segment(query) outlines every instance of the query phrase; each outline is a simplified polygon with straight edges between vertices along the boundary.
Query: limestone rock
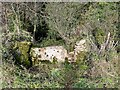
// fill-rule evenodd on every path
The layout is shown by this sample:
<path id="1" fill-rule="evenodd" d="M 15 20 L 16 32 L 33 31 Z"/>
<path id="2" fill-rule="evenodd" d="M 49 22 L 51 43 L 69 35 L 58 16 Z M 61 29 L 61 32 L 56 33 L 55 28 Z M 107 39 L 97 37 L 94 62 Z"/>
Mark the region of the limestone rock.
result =
<path id="1" fill-rule="evenodd" d="M 31 50 L 30 54 L 32 58 L 32 61 L 35 65 L 36 62 L 41 61 L 47 60 L 48 61 L 53 62 L 54 58 L 55 60 L 56 58 L 57 62 L 64 62 L 66 57 L 68 57 L 67 52 L 67 50 L 62 46 L 48 46 L 50 47 L 38 48 L 31 48 Z"/>

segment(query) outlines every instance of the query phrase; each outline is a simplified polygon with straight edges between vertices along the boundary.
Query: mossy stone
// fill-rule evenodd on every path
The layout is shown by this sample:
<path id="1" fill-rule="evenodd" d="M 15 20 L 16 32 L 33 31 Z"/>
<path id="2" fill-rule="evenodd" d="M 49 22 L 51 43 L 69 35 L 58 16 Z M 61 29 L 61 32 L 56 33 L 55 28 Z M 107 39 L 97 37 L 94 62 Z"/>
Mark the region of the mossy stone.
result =
<path id="1" fill-rule="evenodd" d="M 80 69 L 84 71 L 88 68 L 88 66 L 86 62 L 87 61 L 86 58 L 88 54 L 88 52 L 82 51 L 81 52 L 80 51 L 76 57 L 77 57 L 76 63 L 79 67 Z M 83 71 L 81 71 L 81 72 L 82 72 Z"/>
<path id="2" fill-rule="evenodd" d="M 29 54 L 32 43 L 30 42 L 22 41 L 24 42 L 17 42 L 15 43 L 15 47 L 13 48 L 16 52 L 17 53 L 15 58 L 16 58 L 17 61 L 15 62 L 20 62 L 18 63 L 22 64 L 27 67 L 31 66 L 30 55 Z M 19 55 L 18 53 L 19 51 Z"/>
<path id="3" fill-rule="evenodd" d="M 76 63 L 77 62 L 84 62 L 85 59 L 87 55 L 87 52 L 81 51 L 82 52 L 78 53 L 76 57 L 77 57 Z"/>

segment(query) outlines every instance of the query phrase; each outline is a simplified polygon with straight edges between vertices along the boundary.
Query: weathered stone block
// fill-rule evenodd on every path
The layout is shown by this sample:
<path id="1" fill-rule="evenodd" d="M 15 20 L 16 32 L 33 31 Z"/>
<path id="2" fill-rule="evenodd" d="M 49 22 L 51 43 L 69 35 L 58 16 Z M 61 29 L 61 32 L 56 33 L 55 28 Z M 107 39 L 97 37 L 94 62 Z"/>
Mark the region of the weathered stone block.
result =
<path id="1" fill-rule="evenodd" d="M 82 39 L 84 40 L 81 40 L 77 42 L 76 42 L 74 50 L 74 57 L 75 61 L 79 59 L 79 58 L 84 59 L 84 58 L 89 50 L 87 49 L 89 49 L 87 44 L 87 40 L 86 39 Z"/>
<path id="2" fill-rule="evenodd" d="M 67 50 L 62 46 L 49 46 L 51 47 L 37 48 L 31 48 L 31 50 L 30 54 L 32 58 L 32 61 L 34 64 L 38 62 L 39 61 L 47 61 L 45 60 L 52 62 L 53 62 L 54 58 L 55 60 L 56 58 L 57 62 L 64 62 L 66 57 L 68 57 Z"/>

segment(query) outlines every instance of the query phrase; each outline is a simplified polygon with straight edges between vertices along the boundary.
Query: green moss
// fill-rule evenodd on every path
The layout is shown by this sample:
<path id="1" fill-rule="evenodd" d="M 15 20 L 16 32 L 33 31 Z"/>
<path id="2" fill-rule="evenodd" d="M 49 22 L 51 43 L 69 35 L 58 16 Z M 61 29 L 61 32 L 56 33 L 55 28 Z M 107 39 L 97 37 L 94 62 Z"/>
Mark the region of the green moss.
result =
<path id="1" fill-rule="evenodd" d="M 105 37 L 105 31 L 101 29 L 96 29 L 95 33 L 95 37 L 98 44 L 100 45 L 104 43 Z"/>
<path id="2" fill-rule="evenodd" d="M 30 52 L 31 42 L 28 42 L 24 41 L 22 42 L 17 42 L 15 43 L 15 47 L 13 48 L 16 52 L 16 57 L 15 57 L 17 61 L 15 62 L 18 62 L 28 67 L 31 65 L 29 53 Z M 18 52 L 19 52 L 19 53 L 18 54 Z"/>
<path id="3" fill-rule="evenodd" d="M 88 67 L 86 61 L 86 56 L 89 54 L 87 52 L 81 51 L 82 52 L 78 53 L 76 63 L 80 66 L 78 67 L 82 70 L 86 70 Z"/>
<path id="4" fill-rule="evenodd" d="M 56 64 L 58 62 L 56 57 L 54 55 L 53 60 L 53 64 Z"/>
<path id="5" fill-rule="evenodd" d="M 87 55 L 87 52 L 81 51 L 82 52 L 78 53 L 77 57 L 76 55 L 77 59 L 76 61 L 78 62 L 82 62 L 80 63 L 84 62 L 85 59 Z"/>
<path id="6" fill-rule="evenodd" d="M 32 64 L 35 65 L 35 63 L 39 62 L 38 61 L 34 54 L 35 53 L 34 48 L 31 48 L 30 52 L 30 56 L 32 60 Z"/>

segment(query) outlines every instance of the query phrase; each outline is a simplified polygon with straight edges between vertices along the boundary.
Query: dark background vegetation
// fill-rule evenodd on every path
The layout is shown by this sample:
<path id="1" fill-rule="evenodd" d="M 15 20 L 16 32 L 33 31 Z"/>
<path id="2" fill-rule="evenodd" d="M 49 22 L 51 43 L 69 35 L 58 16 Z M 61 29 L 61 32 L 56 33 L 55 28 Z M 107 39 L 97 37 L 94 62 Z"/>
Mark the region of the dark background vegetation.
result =
<path id="1" fill-rule="evenodd" d="M 119 22 L 119 2 L 92 2 L 80 3 L 66 2 L 68 3 L 60 2 L 56 3 L 40 2 L 35 3 L 33 2 L 23 3 L 25 2 L 17 3 L 19 2 L 13 3 L 9 3 L 5 2 L 7 3 L 2 3 L 2 24 L 1 22 L 2 28 L 2 48 L 1 46 L 2 54 L 2 70 L 3 78 L 2 76 L 3 81 L 2 86 L 4 88 L 58 88 L 101 88 L 105 87 L 112 88 L 120 88 L 119 84 L 120 77 L 118 57 L 120 52 L 119 41 L 120 37 Z M 84 59 L 81 59 L 81 56 L 77 58 L 81 61 L 75 64 L 65 63 L 58 65 L 57 63 L 51 64 L 52 63 L 47 64 L 43 63 L 35 66 L 33 66 L 28 69 L 21 65 L 15 65 L 15 58 L 12 52 L 13 47 L 16 41 L 25 41 L 32 42 L 34 47 L 43 47 L 55 45 L 61 45 L 65 47 L 69 51 L 73 51 L 74 46 L 76 41 L 82 40 L 80 39 L 87 39 L 90 47 L 90 49 L 87 55 Z"/>

